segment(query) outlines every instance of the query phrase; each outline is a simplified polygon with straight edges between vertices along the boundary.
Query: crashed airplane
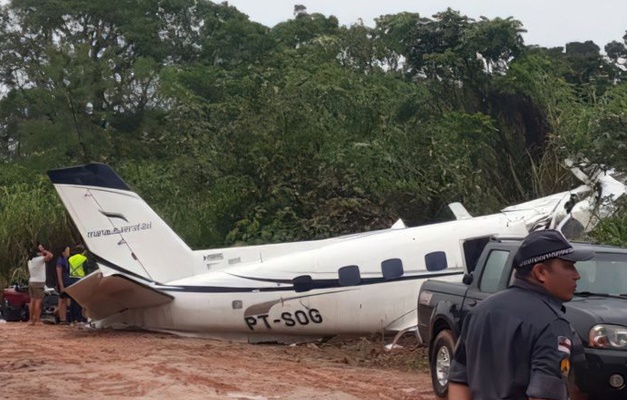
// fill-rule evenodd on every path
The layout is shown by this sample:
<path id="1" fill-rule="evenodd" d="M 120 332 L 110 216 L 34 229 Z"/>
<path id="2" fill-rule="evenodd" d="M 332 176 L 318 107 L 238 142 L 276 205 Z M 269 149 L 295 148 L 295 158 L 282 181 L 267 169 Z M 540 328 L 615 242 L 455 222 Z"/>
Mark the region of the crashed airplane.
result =
<path id="1" fill-rule="evenodd" d="M 67 292 L 83 306 L 85 313 L 96 327 L 135 327 L 178 334 L 254 342 L 292 342 L 346 334 L 368 334 L 380 331 L 403 332 L 417 326 L 416 305 L 421 282 L 429 278 L 459 280 L 467 265 L 473 265 L 490 237 L 495 235 L 524 236 L 531 230 L 553 228 L 579 232 L 595 223 L 591 216 L 610 211 L 611 201 L 625 194 L 626 186 L 606 172 L 587 174 L 573 166 L 574 172 L 585 184 L 575 189 L 506 208 L 493 215 L 473 217 L 458 202 L 450 205 L 457 220 L 410 228 L 400 222 L 388 229 L 321 240 L 192 251 L 172 230 L 108 165 L 91 164 L 49 171 L 50 178 L 97 265 L 97 270 L 68 288 Z"/>

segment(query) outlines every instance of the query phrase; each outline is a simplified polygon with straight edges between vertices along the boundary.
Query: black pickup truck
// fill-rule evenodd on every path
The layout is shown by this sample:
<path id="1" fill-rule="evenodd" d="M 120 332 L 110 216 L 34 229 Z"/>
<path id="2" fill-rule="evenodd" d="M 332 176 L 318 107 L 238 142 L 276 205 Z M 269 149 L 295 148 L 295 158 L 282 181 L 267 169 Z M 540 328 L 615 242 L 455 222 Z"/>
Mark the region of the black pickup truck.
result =
<path id="1" fill-rule="evenodd" d="M 577 285 L 577 292 L 573 300 L 565 304 L 567 318 L 581 338 L 585 348 L 586 362 L 574 367 L 577 384 L 582 391 L 589 394 L 591 399 L 627 399 L 627 249 L 579 243 L 572 243 L 576 247 L 592 248 L 596 255 L 592 260 L 576 264 L 581 277 Z M 474 268 L 463 276 L 463 281 L 458 283 L 429 280 L 422 284 L 418 300 L 418 332 L 423 343 L 429 346 L 429 358 L 433 388 L 436 395 L 444 398 L 447 394 L 449 369 L 456 340 L 461 330 L 463 318 L 477 303 L 491 294 L 504 289 L 511 283 L 513 274 L 512 263 L 522 239 L 494 238 L 487 243 Z"/>

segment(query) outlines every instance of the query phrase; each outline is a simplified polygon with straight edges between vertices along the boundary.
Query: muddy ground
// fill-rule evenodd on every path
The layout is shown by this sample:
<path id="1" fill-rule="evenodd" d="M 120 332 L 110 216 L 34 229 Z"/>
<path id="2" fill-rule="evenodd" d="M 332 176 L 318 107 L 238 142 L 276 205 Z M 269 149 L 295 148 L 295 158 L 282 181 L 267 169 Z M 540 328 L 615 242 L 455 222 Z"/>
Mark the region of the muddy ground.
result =
<path id="1" fill-rule="evenodd" d="M 0 323 L 0 398 L 38 399 L 43 398 L 84 399 L 119 399 L 130 398 L 153 399 L 232 399 L 236 400 L 307 399 L 341 400 L 372 399 L 433 400 L 425 350 L 415 346 L 415 339 L 408 337 L 400 341 L 404 348 L 386 351 L 380 338 L 335 338 L 325 343 L 294 345 L 257 345 L 183 337 L 139 331 L 87 330 L 66 326 L 45 325 L 32 327 L 23 322 Z"/>

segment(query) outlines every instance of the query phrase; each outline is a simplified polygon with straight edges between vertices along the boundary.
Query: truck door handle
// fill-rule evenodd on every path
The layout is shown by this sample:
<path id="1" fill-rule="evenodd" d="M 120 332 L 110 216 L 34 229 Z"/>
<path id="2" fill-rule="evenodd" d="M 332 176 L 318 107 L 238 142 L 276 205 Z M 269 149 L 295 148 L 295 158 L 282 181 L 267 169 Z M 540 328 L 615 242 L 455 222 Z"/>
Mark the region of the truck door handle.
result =
<path id="1" fill-rule="evenodd" d="M 476 300 L 472 300 L 468 302 L 468 306 L 471 307 L 472 307 L 476 306 L 478 302 Z"/>

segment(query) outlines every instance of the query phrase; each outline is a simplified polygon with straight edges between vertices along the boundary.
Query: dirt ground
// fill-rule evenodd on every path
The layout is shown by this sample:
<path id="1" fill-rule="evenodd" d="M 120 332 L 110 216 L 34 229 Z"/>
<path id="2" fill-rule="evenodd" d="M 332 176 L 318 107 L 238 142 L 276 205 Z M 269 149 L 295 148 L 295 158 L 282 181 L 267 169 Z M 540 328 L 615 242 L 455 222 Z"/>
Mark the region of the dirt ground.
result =
<path id="1" fill-rule="evenodd" d="M 425 350 L 416 347 L 414 338 L 402 339 L 403 348 L 385 351 L 380 338 L 335 338 L 325 343 L 294 345 L 255 345 L 195 338 L 186 338 L 164 334 L 141 331 L 87 330 L 66 326 L 44 325 L 34 327 L 20 322 L 0 323 L 0 398 L 122 399 L 127 398 L 156 399 L 226 399 L 239 400 L 308 399 L 341 400 L 372 399 L 433 400 Z"/>

